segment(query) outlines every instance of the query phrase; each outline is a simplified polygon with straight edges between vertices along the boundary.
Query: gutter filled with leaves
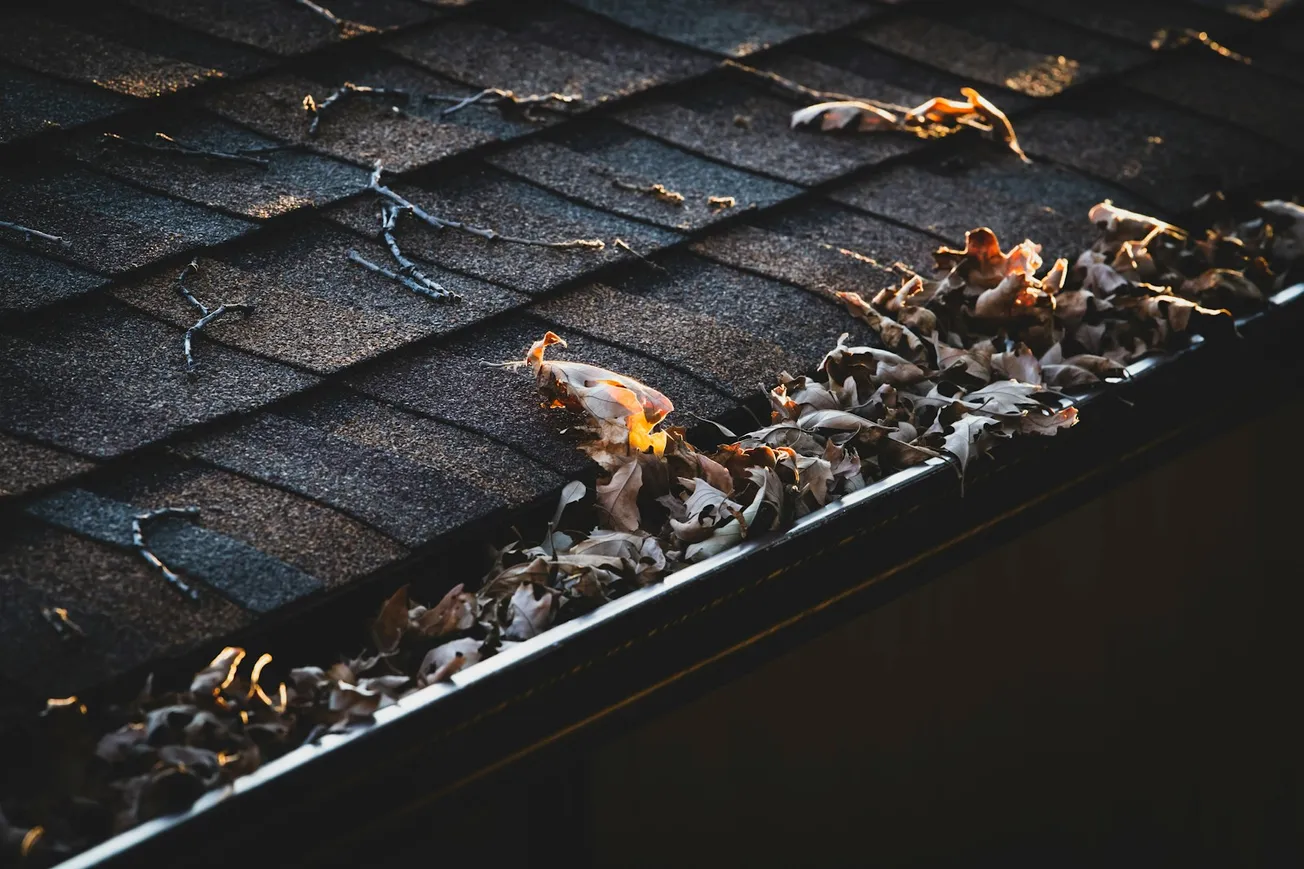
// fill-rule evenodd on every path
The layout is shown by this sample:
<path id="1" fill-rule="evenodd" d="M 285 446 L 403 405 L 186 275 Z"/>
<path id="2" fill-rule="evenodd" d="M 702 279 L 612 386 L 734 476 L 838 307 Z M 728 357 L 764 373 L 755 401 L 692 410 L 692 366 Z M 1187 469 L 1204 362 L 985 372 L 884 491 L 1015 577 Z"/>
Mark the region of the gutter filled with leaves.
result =
<path id="1" fill-rule="evenodd" d="M 936 280 L 915 273 L 868 299 L 854 291 L 836 293 L 850 314 L 875 331 L 883 347 L 850 347 L 842 337 L 811 376 L 784 376 L 770 393 L 772 424 L 740 436 L 722 429 L 726 442 L 710 452 L 694 449 L 681 429 L 664 425 L 674 403 L 656 389 L 613 371 L 550 357 L 565 341 L 549 332 L 506 368 L 530 369 L 544 400 L 604 472 L 592 496 L 581 482 L 568 485 L 547 528 L 498 550 L 487 576 L 458 584 L 428 607 L 409 600 L 406 586 L 382 604 L 371 628 L 371 649 L 350 660 L 281 670 L 266 656 L 227 647 L 179 691 L 147 683 L 139 696 L 117 707 L 92 710 L 76 698 L 51 698 L 41 724 L 64 768 L 50 771 L 47 791 L 6 807 L 8 818 L 0 817 L 0 857 L 45 866 L 151 820 L 220 798 L 221 790 L 282 755 L 285 764 L 331 740 L 352 738 L 415 697 L 452 693 L 481 662 L 514 649 L 542 649 L 556 628 L 644 587 L 717 569 L 747 544 L 770 539 L 844 498 L 908 477 L 906 470 L 945 462 L 963 479 L 967 465 L 1003 438 L 1054 435 L 1079 419 L 1072 397 L 1127 376 L 1129 363 L 1179 348 L 1195 333 L 1212 339 L 1235 334 L 1235 317 L 1262 310 L 1268 296 L 1294 281 L 1304 238 L 1304 209 L 1290 202 L 1232 205 L 1214 195 L 1201 202 L 1199 233 L 1101 203 L 1089 211 L 1102 236 L 1073 262 L 1061 258 L 1044 270 L 1039 247 L 1028 240 L 1004 252 L 988 228 L 969 232 L 964 250 L 938 250 Z M 599 525 L 585 532 L 566 525 L 575 503 L 591 499 Z"/>

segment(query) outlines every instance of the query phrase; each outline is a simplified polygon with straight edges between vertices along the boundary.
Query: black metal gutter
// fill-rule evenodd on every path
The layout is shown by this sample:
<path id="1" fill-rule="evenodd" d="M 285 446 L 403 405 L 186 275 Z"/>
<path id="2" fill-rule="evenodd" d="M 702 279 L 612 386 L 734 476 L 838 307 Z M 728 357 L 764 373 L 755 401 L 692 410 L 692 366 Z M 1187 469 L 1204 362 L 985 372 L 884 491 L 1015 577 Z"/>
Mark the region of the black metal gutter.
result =
<path id="1" fill-rule="evenodd" d="M 848 618 L 885 603 L 1004 538 L 1026 530 L 1195 444 L 1246 421 L 1239 408 L 1264 407 L 1300 388 L 1292 346 L 1304 319 L 1304 284 L 1275 295 L 1268 310 L 1239 322 L 1240 340 L 1197 341 L 1179 353 L 1130 365 L 1131 378 L 1081 398 L 1082 423 L 1054 438 L 1027 438 L 1004 445 L 994 462 L 973 463 L 963 498 L 954 469 L 939 461 L 896 475 L 810 515 L 782 536 L 746 544 L 565 624 L 381 711 L 372 727 L 301 747 L 223 790 L 208 794 L 186 813 L 146 823 L 65 862 L 64 867 L 129 867 L 167 863 L 200 866 L 284 866 L 288 852 L 302 865 L 368 864 L 376 843 L 414 818 L 474 792 L 474 786 L 543 753 L 563 752 L 578 739 L 645 718 L 650 711 L 678 702 Z M 1219 398 L 1236 390 L 1235 416 Z"/>

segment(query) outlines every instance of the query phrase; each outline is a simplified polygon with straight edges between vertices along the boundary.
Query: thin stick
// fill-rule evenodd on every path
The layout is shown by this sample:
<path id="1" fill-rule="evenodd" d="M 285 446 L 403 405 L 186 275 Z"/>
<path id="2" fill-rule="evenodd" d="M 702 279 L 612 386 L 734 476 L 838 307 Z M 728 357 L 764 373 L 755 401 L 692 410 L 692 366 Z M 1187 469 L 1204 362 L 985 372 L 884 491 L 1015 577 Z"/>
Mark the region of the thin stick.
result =
<path id="1" fill-rule="evenodd" d="M 76 636 L 85 636 L 83 629 L 71 619 L 66 608 L 60 607 L 41 607 L 40 612 L 46 621 L 61 639 L 68 640 Z"/>
<path id="2" fill-rule="evenodd" d="M 478 93 L 470 96 L 460 98 L 441 95 L 425 95 L 423 99 L 433 101 L 446 101 L 454 104 L 440 111 L 442 116 L 446 116 L 474 104 L 481 103 L 500 108 L 507 105 L 522 109 L 528 119 L 528 108 L 535 107 L 545 109 L 560 110 L 552 104 L 566 105 L 583 100 L 582 96 L 552 92 L 544 94 L 516 95 L 513 91 L 499 88 L 486 88 Z"/>
<path id="3" fill-rule="evenodd" d="M 227 314 L 239 313 L 247 316 L 254 312 L 254 306 L 249 304 L 232 304 L 222 303 L 216 309 L 211 309 L 190 292 L 184 283 L 188 277 L 198 272 L 199 268 L 197 259 L 192 259 L 178 275 L 177 282 L 178 291 L 183 298 L 199 311 L 200 319 L 186 331 L 183 341 L 183 350 L 186 361 L 186 374 L 193 377 L 197 369 L 192 350 L 194 336 L 208 325 Z"/>
<path id="4" fill-rule="evenodd" d="M 190 507 L 166 507 L 135 515 L 132 522 L 133 542 L 139 554 L 153 567 L 160 570 L 165 580 L 181 593 L 192 600 L 199 600 L 198 592 L 192 587 L 178 574 L 161 561 L 147 546 L 144 539 L 143 527 L 146 522 L 170 516 L 199 517 L 200 508 L 192 506 Z"/>
<path id="5" fill-rule="evenodd" d="M 358 33 L 377 32 L 377 28 L 358 22 L 341 18 L 330 10 L 310 0 L 292 0 L 328 21 L 341 31 L 351 31 Z"/>
<path id="6" fill-rule="evenodd" d="M 355 95 L 397 96 L 411 100 L 411 93 L 401 89 L 359 85 L 346 81 L 322 101 L 318 103 L 310 93 L 303 98 L 303 109 L 313 116 L 307 133 L 311 138 L 316 136 L 324 112 L 346 96 Z"/>
<path id="7" fill-rule="evenodd" d="M 643 185 L 628 182 L 618 179 L 613 179 L 612 184 L 617 188 L 634 192 L 651 195 L 666 203 L 683 207 L 685 200 L 683 194 L 666 188 L 663 183 L 655 183 Z"/>
<path id="8" fill-rule="evenodd" d="M 241 153 L 210 150 L 195 147 L 181 142 L 162 132 L 156 132 L 155 137 L 168 144 L 162 145 L 150 142 L 135 141 L 114 133 L 104 133 L 105 139 L 114 143 L 156 153 L 174 154 L 184 156 L 237 163 L 265 169 L 270 165 L 268 161 Z"/>
<path id="9" fill-rule="evenodd" d="M 18 224 L 6 221 L 0 221 L 0 228 L 6 229 L 23 234 L 26 241 L 30 242 L 33 237 L 36 237 L 63 245 L 67 244 L 63 237 L 55 235 Z"/>
<path id="10" fill-rule="evenodd" d="M 445 289 L 441 293 L 403 274 L 398 273 L 370 261 L 358 254 L 356 250 L 350 250 L 347 255 L 350 260 L 380 275 L 398 283 L 417 293 L 439 301 L 461 298 L 456 294 Z"/>
<path id="11" fill-rule="evenodd" d="M 448 289 L 421 271 L 415 263 L 404 255 L 394 235 L 399 217 L 405 210 L 391 202 L 383 202 L 381 208 L 381 219 L 382 223 L 381 236 L 389 249 L 394 260 L 399 266 L 399 273 L 428 288 L 428 296 L 439 299 L 461 299 L 458 294 Z"/>
<path id="12" fill-rule="evenodd" d="M 370 189 L 394 203 L 429 225 L 436 229 L 450 228 L 468 233 L 492 241 L 500 241 L 559 249 L 579 248 L 583 249 L 600 250 L 605 249 L 605 242 L 599 239 L 578 239 L 558 242 L 505 235 L 492 230 L 433 215 L 380 183 L 383 168 L 379 160 L 375 166 L 370 182 Z"/>
<path id="13" fill-rule="evenodd" d="M 253 312 L 255 306 L 246 304 L 229 304 L 223 303 L 202 317 L 186 331 L 184 338 L 184 352 L 187 363 L 186 370 L 188 375 L 193 375 L 197 369 L 197 365 L 192 355 L 192 344 L 193 336 L 214 321 L 227 314 L 236 313 L 247 315 Z"/>
<path id="14" fill-rule="evenodd" d="M 901 113 L 910 113 L 909 107 L 884 101 L 827 91 L 823 91 L 806 86 L 772 72 L 752 67 L 731 59 L 726 59 L 721 65 L 761 79 L 794 96 L 819 102 L 854 101 L 863 102 L 890 111 Z"/>

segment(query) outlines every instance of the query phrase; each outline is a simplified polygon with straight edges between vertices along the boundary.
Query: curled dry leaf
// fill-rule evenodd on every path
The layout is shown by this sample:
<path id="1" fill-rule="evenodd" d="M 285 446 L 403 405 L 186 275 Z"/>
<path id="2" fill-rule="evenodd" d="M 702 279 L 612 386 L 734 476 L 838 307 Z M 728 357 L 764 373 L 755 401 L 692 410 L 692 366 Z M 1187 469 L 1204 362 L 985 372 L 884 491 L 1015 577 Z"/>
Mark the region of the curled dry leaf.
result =
<path id="1" fill-rule="evenodd" d="M 964 100 L 934 97 L 913 108 L 867 99 L 844 99 L 823 101 L 793 112 L 790 121 L 791 129 L 817 123 L 822 131 L 846 130 L 850 128 L 863 132 L 887 130 L 906 132 L 922 138 L 939 138 L 953 133 L 965 127 L 971 127 L 998 138 L 1025 162 L 1031 162 L 1019 144 L 1014 129 L 1007 116 L 989 100 L 969 86 L 960 89 Z"/>

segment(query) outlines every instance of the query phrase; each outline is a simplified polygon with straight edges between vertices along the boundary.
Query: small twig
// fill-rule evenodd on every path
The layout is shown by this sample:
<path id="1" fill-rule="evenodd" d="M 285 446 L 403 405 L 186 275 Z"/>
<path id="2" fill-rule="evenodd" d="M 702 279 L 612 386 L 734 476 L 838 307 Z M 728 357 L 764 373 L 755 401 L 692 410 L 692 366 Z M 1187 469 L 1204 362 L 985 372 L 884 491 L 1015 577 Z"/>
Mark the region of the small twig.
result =
<path id="1" fill-rule="evenodd" d="M 202 317 L 186 331 L 184 338 L 184 352 L 187 363 L 186 370 L 188 375 L 194 375 L 197 369 L 197 364 L 193 358 L 192 351 L 193 336 L 214 321 L 229 313 L 238 313 L 247 315 L 253 312 L 254 306 L 247 304 L 229 304 L 223 303 Z"/>
<path id="2" fill-rule="evenodd" d="M 200 319 L 185 332 L 183 343 L 183 349 L 186 360 L 186 374 L 193 377 L 197 369 L 197 364 L 193 358 L 192 347 L 194 336 L 214 321 L 229 313 L 239 313 L 247 316 L 254 311 L 254 306 L 249 304 L 232 304 L 222 303 L 212 310 L 192 294 L 185 284 L 186 279 L 199 271 L 198 260 L 192 259 L 178 275 L 177 282 L 178 291 L 182 297 L 200 312 Z"/>
<path id="3" fill-rule="evenodd" d="M 167 144 L 160 144 L 132 140 L 115 133 L 104 133 L 104 139 L 118 144 L 156 153 L 175 154 L 183 156 L 239 163 L 265 169 L 270 165 L 268 161 L 238 152 L 227 152 L 204 149 L 185 144 L 161 132 L 156 132 L 154 136 Z"/>
<path id="4" fill-rule="evenodd" d="M 306 8 L 328 21 L 341 31 L 350 35 L 361 33 L 377 32 L 376 28 L 362 23 L 339 17 L 330 10 L 310 0 L 292 0 L 297 4 Z"/>
<path id="5" fill-rule="evenodd" d="M 892 103 L 834 92 L 814 89 L 772 72 L 752 67 L 731 59 L 726 59 L 721 65 L 761 79 L 789 94 L 805 100 L 812 100 L 816 102 L 853 101 L 864 102 L 891 111 L 906 113 L 910 111 L 908 107 Z"/>
<path id="6" fill-rule="evenodd" d="M 1159 29 L 1151 40 L 1151 49 L 1156 50 L 1175 49 L 1180 48 L 1193 42 L 1197 42 L 1223 57 L 1248 65 L 1253 62 L 1250 58 L 1236 52 L 1213 40 L 1208 33 L 1190 28 L 1184 28 L 1179 30 Z"/>
<path id="7" fill-rule="evenodd" d="M 139 554 L 152 566 L 161 571 L 165 580 L 183 594 L 192 600 L 198 600 L 198 592 L 192 587 L 177 573 L 164 564 L 147 546 L 144 540 L 143 526 L 146 522 L 170 516 L 198 517 L 200 512 L 198 507 L 166 507 L 135 515 L 132 522 L 133 542 Z"/>
<path id="8" fill-rule="evenodd" d="M 84 637 L 85 633 L 81 627 L 71 619 L 66 608 L 60 607 L 41 607 L 40 611 L 46 621 L 61 639 L 68 640 L 74 637 Z"/>
<path id="9" fill-rule="evenodd" d="M 530 108 L 559 111 L 558 106 L 564 106 L 582 100 L 582 96 L 552 92 L 544 94 L 516 95 L 513 91 L 499 88 L 486 88 L 478 93 L 465 97 L 454 97 L 442 95 L 427 95 L 422 98 L 431 101 L 443 101 L 454 103 L 440 112 L 443 117 L 475 104 L 483 104 L 503 110 L 506 105 L 518 110 L 528 119 L 533 120 L 529 112 Z"/>
<path id="10" fill-rule="evenodd" d="M 26 241 L 30 243 L 31 239 L 35 237 L 63 245 L 68 244 L 63 237 L 44 232 L 39 230 L 14 223 L 6 221 L 0 221 L 0 228 L 7 229 L 24 235 Z"/>
<path id="11" fill-rule="evenodd" d="M 680 193 L 667 189 L 663 183 L 657 183 L 642 185 L 636 184 L 613 178 L 612 183 L 617 188 L 634 192 L 651 195 L 666 203 L 683 207 L 686 198 Z"/>
<path id="12" fill-rule="evenodd" d="M 663 272 L 667 271 L 665 268 L 632 248 L 629 244 L 622 239 L 618 238 L 613 240 L 613 247 L 624 251 L 636 257 L 644 262 L 651 267 Z"/>
<path id="13" fill-rule="evenodd" d="M 382 276 L 401 284 L 414 292 L 439 301 L 444 301 L 461 298 L 456 294 L 446 290 L 439 292 L 403 274 L 393 271 L 368 260 L 363 257 L 354 250 L 350 250 L 347 257 L 352 261 Z"/>
<path id="14" fill-rule="evenodd" d="M 737 201 L 735 197 L 731 196 L 719 196 L 713 195 L 708 197 L 708 206 L 713 209 L 718 210 L 722 210 L 736 207 Z"/>
<path id="15" fill-rule="evenodd" d="M 465 232 L 489 240 L 515 243 L 559 249 L 577 248 L 595 250 L 605 249 L 605 242 L 599 239 L 578 239 L 563 241 L 550 241 L 505 235 L 492 230 L 433 215 L 380 183 L 383 167 L 378 160 L 370 180 L 370 189 L 394 203 L 435 229 L 449 228 Z"/>
<path id="16" fill-rule="evenodd" d="M 307 133 L 311 138 L 316 136 L 324 112 L 347 95 L 397 96 L 409 101 L 412 95 L 407 91 L 400 89 L 361 85 L 347 81 L 319 103 L 311 94 L 305 95 L 302 103 L 304 110 L 313 117 Z"/>
<path id="17" fill-rule="evenodd" d="M 389 249 L 393 258 L 399 267 L 399 274 L 404 276 L 426 288 L 425 294 L 435 299 L 446 300 L 459 300 L 460 295 L 448 289 L 420 270 L 416 263 L 404 255 L 394 235 L 399 217 L 406 209 L 389 202 L 383 202 L 381 206 L 381 237 Z"/>

